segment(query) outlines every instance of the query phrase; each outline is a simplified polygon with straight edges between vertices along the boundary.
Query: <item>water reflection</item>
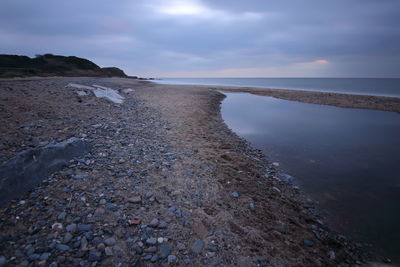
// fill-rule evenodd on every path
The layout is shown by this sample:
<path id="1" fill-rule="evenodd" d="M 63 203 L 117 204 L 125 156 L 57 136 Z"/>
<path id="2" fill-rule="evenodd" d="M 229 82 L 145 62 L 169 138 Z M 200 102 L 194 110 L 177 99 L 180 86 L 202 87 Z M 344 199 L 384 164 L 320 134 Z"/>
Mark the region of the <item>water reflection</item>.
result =
<path id="1" fill-rule="evenodd" d="M 396 113 L 356 109 L 346 109 L 329 106 L 303 103 L 243 93 L 232 93 L 222 92 L 228 96 L 222 104 L 222 117 L 231 129 L 251 142 L 271 158 L 279 161 L 284 171 L 297 178 L 307 192 L 320 202 L 321 206 L 328 212 L 327 217 L 336 230 L 351 234 L 364 241 L 372 243 L 385 251 L 394 259 L 400 260 L 400 247 L 397 242 L 400 238 L 400 161 L 400 115 Z"/>

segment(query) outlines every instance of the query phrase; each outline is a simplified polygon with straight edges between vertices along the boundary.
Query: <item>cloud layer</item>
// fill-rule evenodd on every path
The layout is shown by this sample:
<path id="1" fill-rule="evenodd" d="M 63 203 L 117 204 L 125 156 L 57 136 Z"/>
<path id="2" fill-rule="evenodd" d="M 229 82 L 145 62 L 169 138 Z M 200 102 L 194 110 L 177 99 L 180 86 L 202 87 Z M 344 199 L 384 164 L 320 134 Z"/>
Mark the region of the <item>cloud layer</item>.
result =
<path id="1" fill-rule="evenodd" d="M 102 66 L 119 66 L 132 75 L 166 77 L 228 77 L 232 76 L 241 77 L 400 77 L 400 15 L 400 0 L 353 0 L 321 1 L 317 0 L 275 1 L 256 0 L 252 1 L 204 0 L 151 0 L 135 1 L 121 0 L 114 2 L 102 0 L 90 1 L 73 0 L 65 1 L 43 0 L 1 0 L 0 5 L 0 53 L 31 55 L 49 53 L 81 56 L 92 60 Z"/>

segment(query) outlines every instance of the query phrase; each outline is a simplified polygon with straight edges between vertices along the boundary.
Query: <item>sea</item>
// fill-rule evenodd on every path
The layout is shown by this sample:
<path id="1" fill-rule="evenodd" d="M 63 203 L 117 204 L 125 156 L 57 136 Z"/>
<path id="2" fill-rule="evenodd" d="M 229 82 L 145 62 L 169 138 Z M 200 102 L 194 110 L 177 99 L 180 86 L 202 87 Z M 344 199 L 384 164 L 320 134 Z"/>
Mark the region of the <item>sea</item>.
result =
<path id="1" fill-rule="evenodd" d="M 339 93 L 381 96 L 396 97 L 400 97 L 400 78 L 163 78 L 154 81 L 158 83 L 169 84 L 191 84 L 195 85 L 228 86 L 250 87 L 263 88 L 286 89 L 328 92 Z"/>

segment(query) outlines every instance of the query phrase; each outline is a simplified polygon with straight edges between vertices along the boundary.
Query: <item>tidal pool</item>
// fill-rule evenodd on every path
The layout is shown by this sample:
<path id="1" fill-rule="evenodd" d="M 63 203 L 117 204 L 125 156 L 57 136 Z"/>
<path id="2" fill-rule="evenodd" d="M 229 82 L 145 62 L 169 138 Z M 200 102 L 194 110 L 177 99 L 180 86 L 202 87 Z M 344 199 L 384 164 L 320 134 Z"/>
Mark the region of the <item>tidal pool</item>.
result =
<path id="1" fill-rule="evenodd" d="M 318 201 L 328 222 L 334 230 L 350 235 L 360 241 L 370 243 L 380 252 L 385 254 L 395 261 L 400 262 L 400 114 L 390 112 L 356 109 L 347 109 L 324 105 L 310 104 L 284 100 L 263 96 L 258 96 L 246 93 L 235 93 L 223 92 L 227 97 L 222 104 L 222 116 L 226 123 L 232 130 L 252 143 L 256 148 L 261 149 L 270 160 L 279 162 L 282 170 L 292 176 L 313 199 Z"/>

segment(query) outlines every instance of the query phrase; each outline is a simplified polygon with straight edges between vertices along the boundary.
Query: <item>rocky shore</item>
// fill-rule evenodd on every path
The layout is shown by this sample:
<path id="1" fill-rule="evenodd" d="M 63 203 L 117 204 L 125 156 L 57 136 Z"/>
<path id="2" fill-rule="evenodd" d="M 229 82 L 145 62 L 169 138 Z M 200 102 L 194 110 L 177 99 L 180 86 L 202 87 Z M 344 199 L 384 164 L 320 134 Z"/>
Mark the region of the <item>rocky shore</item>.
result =
<path id="1" fill-rule="evenodd" d="M 266 161 L 261 152 L 253 149 L 248 143 L 229 130 L 221 118 L 220 104 L 224 96 L 216 91 L 199 86 L 162 85 L 122 78 L 33 78 L 29 79 L 0 81 L 0 117 L 1 147 L 0 162 L 4 164 L 18 153 L 32 147 L 61 142 L 73 137 L 84 141 L 88 149 L 83 156 L 70 160 L 66 167 L 44 178 L 39 186 L 0 207 L 0 266 L 247 266 L 353 266 L 365 264 L 369 258 L 362 246 L 341 235 L 331 232 L 315 212 L 315 205 L 295 186 L 285 183 L 275 165 Z M 123 101 L 117 104 L 106 98 L 96 98 L 89 88 L 95 84 L 104 88 L 112 88 L 121 94 Z M 84 85 L 78 89 L 68 84 Z"/>

